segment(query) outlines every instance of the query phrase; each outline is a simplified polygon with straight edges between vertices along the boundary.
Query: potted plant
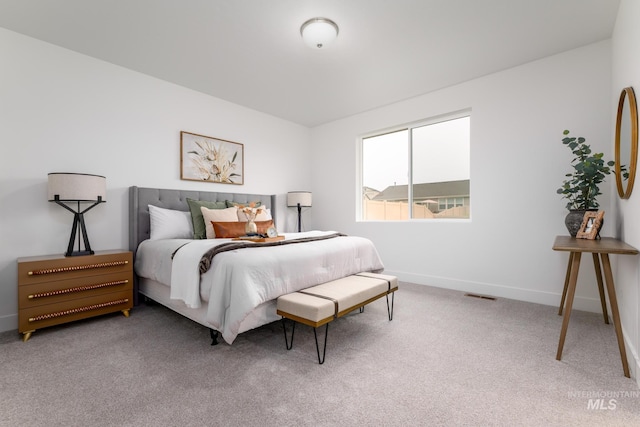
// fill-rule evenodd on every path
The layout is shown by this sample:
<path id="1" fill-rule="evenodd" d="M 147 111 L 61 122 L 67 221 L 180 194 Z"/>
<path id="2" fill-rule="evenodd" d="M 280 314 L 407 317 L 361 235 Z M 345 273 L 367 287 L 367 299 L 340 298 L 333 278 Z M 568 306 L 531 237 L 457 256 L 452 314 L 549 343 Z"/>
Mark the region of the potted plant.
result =
<path id="1" fill-rule="evenodd" d="M 564 130 L 562 143 L 568 147 L 574 155 L 571 163 L 573 171 L 565 175 L 567 178 L 556 192 L 568 200 L 566 207 L 570 211 L 565 219 L 565 223 L 571 235 L 575 237 L 581 225 L 585 211 L 598 209 L 597 197 L 601 194 L 599 186 L 612 171 L 615 161 L 605 162 L 603 153 L 593 153 L 589 145 L 585 143 L 586 139 L 582 137 L 569 137 L 570 130 Z"/>

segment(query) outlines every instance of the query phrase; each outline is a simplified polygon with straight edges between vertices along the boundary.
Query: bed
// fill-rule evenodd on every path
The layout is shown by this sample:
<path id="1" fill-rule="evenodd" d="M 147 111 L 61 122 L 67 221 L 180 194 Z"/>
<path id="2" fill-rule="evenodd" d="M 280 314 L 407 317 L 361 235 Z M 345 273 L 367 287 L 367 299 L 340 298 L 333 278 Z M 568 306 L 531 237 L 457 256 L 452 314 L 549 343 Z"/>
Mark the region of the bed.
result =
<path id="1" fill-rule="evenodd" d="M 219 332 L 228 344 L 232 344 L 238 334 L 280 319 L 276 312 L 276 301 L 278 296 L 360 272 L 382 272 L 384 267 L 372 242 L 362 237 L 349 236 L 333 231 L 315 231 L 299 233 L 279 233 L 285 237 L 283 241 L 264 243 L 237 241 L 230 238 L 195 239 L 191 236 L 159 235 L 157 211 L 188 218 L 194 201 L 232 205 L 255 203 L 267 210 L 277 225 L 276 195 L 209 192 L 168 189 L 133 187 L 129 190 L 129 246 L 134 255 L 134 262 L 136 303 L 139 296 L 150 299 L 210 329 L 215 343 Z M 154 213 L 154 237 L 152 230 L 151 208 Z"/>

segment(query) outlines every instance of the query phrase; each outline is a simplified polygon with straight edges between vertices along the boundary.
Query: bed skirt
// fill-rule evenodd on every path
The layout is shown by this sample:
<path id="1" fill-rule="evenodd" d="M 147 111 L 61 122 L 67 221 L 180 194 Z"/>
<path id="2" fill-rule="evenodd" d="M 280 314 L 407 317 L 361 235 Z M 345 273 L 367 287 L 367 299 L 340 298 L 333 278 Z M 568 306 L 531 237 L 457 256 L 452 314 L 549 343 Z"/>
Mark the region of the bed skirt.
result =
<path id="1" fill-rule="evenodd" d="M 206 321 L 207 307 L 207 303 L 202 300 L 202 306 L 196 309 L 187 307 L 183 301 L 170 299 L 170 287 L 156 281 L 144 278 L 139 278 L 139 293 L 196 322 L 208 328 L 214 327 Z M 277 300 L 270 300 L 258 306 L 241 322 L 239 332 L 241 333 L 280 319 L 282 318 L 276 314 L 276 304 Z"/>

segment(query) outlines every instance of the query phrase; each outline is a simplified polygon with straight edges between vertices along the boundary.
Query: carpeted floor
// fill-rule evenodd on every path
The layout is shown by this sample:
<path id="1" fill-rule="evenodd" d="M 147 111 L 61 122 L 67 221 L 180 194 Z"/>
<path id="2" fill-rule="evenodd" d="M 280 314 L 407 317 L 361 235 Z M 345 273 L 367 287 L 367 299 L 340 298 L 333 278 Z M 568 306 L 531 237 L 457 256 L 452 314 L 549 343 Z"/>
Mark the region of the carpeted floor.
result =
<path id="1" fill-rule="evenodd" d="M 280 322 L 241 334 L 232 345 L 210 346 L 209 330 L 158 305 L 144 305 L 133 309 L 130 318 L 115 314 L 38 331 L 24 344 L 17 332 L 0 333 L 0 426 L 334 426 L 341 425 L 422 426 L 426 425 L 513 426 L 627 426 L 640 424 L 640 393 L 633 379 L 624 378 L 613 326 L 604 324 L 600 314 L 573 311 L 561 362 L 554 359 L 562 320 L 556 308 L 504 299 L 494 301 L 467 297 L 463 293 L 401 282 L 395 301 L 394 321 L 388 322 L 384 299 L 368 305 L 364 313 L 353 313 L 330 324 L 326 364 L 318 365 L 311 327 L 297 326 L 293 350 L 287 352 Z"/>

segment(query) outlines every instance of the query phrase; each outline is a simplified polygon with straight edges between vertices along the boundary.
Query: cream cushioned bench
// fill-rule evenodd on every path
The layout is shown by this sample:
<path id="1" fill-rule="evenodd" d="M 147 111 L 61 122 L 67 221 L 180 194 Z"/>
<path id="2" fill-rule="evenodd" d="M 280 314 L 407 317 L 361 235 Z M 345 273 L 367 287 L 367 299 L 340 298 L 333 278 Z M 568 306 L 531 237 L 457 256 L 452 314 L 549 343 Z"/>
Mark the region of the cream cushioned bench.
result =
<path id="1" fill-rule="evenodd" d="M 363 311 L 365 305 L 384 296 L 387 298 L 387 305 L 389 320 L 393 319 L 393 311 L 394 293 L 398 288 L 398 282 L 396 276 L 372 273 L 360 273 L 335 280 L 299 291 L 281 296 L 277 300 L 277 314 L 282 316 L 283 325 L 287 350 L 292 348 L 296 321 L 313 327 L 319 364 L 324 364 L 329 322 L 356 309 Z M 316 329 L 326 324 L 324 346 L 321 359 Z M 294 320 L 290 343 L 287 334 L 285 319 Z M 392 294 L 391 306 L 389 302 L 388 294 Z"/>

